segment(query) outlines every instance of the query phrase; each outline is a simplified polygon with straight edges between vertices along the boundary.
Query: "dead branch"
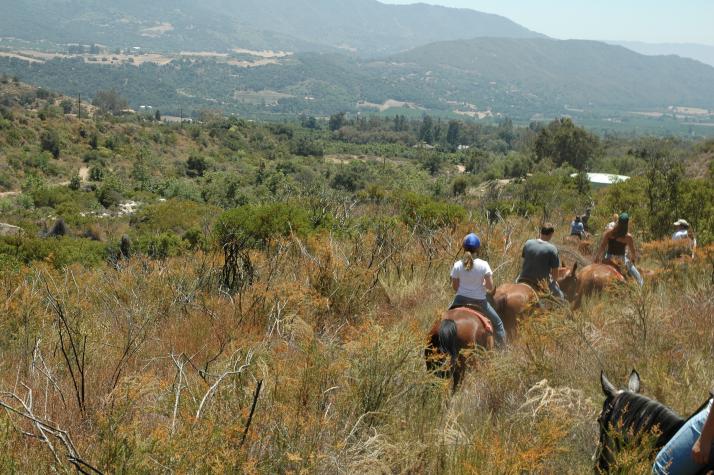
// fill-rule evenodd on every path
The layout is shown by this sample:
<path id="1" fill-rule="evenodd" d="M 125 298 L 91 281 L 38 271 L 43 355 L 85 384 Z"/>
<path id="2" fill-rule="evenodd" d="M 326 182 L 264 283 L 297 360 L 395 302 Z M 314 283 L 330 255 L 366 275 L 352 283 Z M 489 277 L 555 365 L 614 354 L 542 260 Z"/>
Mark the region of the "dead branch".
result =
<path id="1" fill-rule="evenodd" d="M 203 409 L 206 403 L 220 384 L 226 377 L 236 375 L 241 373 L 250 366 L 253 356 L 253 352 L 252 350 L 247 353 L 243 364 L 239 367 L 237 367 L 238 363 L 238 359 L 233 366 L 233 370 L 226 371 L 218 377 L 215 383 L 208 389 L 200 403 L 197 411 L 195 417 L 197 421 L 200 419 Z"/>
<path id="2" fill-rule="evenodd" d="M 244 431 L 241 442 L 239 447 L 242 447 L 244 444 L 254 415 L 257 404 L 258 399 L 263 385 L 263 379 L 259 380 L 255 391 L 251 408 L 247 422 Z"/>

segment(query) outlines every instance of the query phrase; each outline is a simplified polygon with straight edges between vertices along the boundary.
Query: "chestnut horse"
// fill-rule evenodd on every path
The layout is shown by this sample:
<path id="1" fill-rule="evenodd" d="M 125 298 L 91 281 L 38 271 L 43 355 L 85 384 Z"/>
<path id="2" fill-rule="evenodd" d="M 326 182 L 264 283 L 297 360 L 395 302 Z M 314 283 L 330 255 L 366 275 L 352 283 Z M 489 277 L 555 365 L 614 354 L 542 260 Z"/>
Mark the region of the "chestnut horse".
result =
<path id="1" fill-rule="evenodd" d="M 526 283 L 507 283 L 499 286 L 495 291 L 493 297 L 494 308 L 503 321 L 506 332 L 509 338 L 514 338 L 517 333 L 517 329 L 518 319 L 526 316 L 531 309 L 538 304 L 540 299 L 538 286 L 533 286 Z M 567 282 L 572 279 L 571 275 L 573 271 L 565 267 L 559 268 L 558 281 L 560 286 L 567 285 Z"/>
<path id="2" fill-rule="evenodd" d="M 617 268 L 610 264 L 598 263 L 587 265 L 577 274 L 577 261 L 569 273 L 569 277 L 561 282 L 561 289 L 569 301 L 574 302 L 574 308 L 579 308 L 584 297 L 601 292 L 610 285 L 617 282 L 625 282 L 625 277 Z"/>
<path id="3" fill-rule="evenodd" d="M 503 321 L 505 331 L 509 338 L 513 338 L 516 336 L 518 319 L 526 315 L 532 307 L 538 303 L 539 297 L 534 288 L 527 284 L 523 283 L 508 283 L 500 285 L 495 291 L 493 297 L 494 303 L 494 308 Z"/>
<path id="4" fill-rule="evenodd" d="M 466 357 L 462 354 L 462 350 L 472 350 L 478 347 L 493 349 L 493 331 L 490 321 L 484 316 L 470 308 L 461 307 L 453 309 L 446 312 L 441 319 L 434 323 L 428 335 L 428 342 L 425 352 L 427 370 L 436 371 L 442 362 L 441 354 L 450 356 L 450 367 L 448 372 L 436 372 L 443 377 L 449 376 L 453 378 L 453 390 L 455 391 L 463 376 L 466 364 Z"/>

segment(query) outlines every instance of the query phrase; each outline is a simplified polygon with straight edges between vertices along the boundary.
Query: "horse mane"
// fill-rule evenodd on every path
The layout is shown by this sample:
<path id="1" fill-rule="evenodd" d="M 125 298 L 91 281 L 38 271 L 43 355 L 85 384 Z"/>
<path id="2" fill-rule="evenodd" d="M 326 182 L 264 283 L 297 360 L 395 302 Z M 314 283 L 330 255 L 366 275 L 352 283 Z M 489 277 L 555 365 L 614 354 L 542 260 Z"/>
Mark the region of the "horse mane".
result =
<path id="1" fill-rule="evenodd" d="M 613 427 L 621 427 L 623 432 L 629 432 L 635 435 L 652 431 L 656 426 L 660 432 L 657 447 L 664 445 L 681 427 L 686 421 L 668 407 L 659 402 L 642 395 L 628 391 L 624 391 L 616 396 L 612 402 L 612 409 L 606 423 Z"/>

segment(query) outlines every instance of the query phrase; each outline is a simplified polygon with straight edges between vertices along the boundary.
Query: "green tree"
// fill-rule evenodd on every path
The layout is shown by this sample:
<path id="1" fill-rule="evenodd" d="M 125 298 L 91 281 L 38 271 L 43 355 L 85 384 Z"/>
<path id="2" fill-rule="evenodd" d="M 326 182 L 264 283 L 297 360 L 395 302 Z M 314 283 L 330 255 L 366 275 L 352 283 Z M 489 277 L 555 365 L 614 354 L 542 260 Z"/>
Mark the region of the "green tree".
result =
<path id="1" fill-rule="evenodd" d="M 72 100 L 69 99 L 65 99 L 60 102 L 60 106 L 62 109 L 64 114 L 69 114 L 72 112 L 74 104 Z"/>
<path id="2" fill-rule="evenodd" d="M 671 229 L 671 223 L 678 218 L 680 201 L 680 193 L 684 172 L 681 160 L 674 158 L 669 142 L 652 141 L 632 153 L 647 162 L 646 175 L 647 180 L 645 188 L 649 212 L 649 230 L 651 237 L 657 238 L 667 235 Z"/>
<path id="3" fill-rule="evenodd" d="M 545 159 L 551 159 L 556 166 L 567 164 L 579 170 L 585 170 L 595 155 L 599 143 L 597 138 L 582 128 L 578 127 L 568 118 L 562 118 L 552 122 L 538 133 L 534 147 L 536 161 L 541 161 Z"/>
<path id="4" fill-rule="evenodd" d="M 419 140 L 426 143 L 430 145 L 434 143 L 434 124 L 433 120 L 429 115 L 425 115 L 422 120 L 422 123 L 420 127 L 418 136 Z"/>
<path id="5" fill-rule="evenodd" d="M 93 99 L 92 104 L 97 107 L 103 112 L 107 113 L 116 114 L 120 112 L 128 107 L 128 102 L 123 98 L 113 89 L 106 91 L 98 91 Z"/>
<path id="6" fill-rule="evenodd" d="M 187 164 L 187 175 L 194 178 L 197 177 L 202 177 L 209 167 L 207 160 L 203 157 L 193 155 L 188 158 Z"/>
<path id="7" fill-rule="evenodd" d="M 446 142 L 451 146 L 452 150 L 457 148 L 459 144 L 460 138 L 460 123 L 457 121 L 451 120 L 453 121 L 449 121 L 446 139 Z"/>
<path id="8" fill-rule="evenodd" d="M 42 150 L 50 152 L 55 159 L 58 159 L 60 155 L 60 139 L 58 133 L 54 130 L 45 130 L 41 136 L 41 146 Z"/>
<path id="9" fill-rule="evenodd" d="M 330 116 L 329 123 L 329 127 L 331 131 L 336 131 L 342 128 L 346 123 L 346 112 L 341 112 Z"/>
<path id="10" fill-rule="evenodd" d="M 428 171 L 430 175 L 434 176 L 438 174 L 443 166 L 445 158 L 442 154 L 436 151 L 432 150 L 420 150 L 419 155 L 419 160 L 424 169 Z"/>

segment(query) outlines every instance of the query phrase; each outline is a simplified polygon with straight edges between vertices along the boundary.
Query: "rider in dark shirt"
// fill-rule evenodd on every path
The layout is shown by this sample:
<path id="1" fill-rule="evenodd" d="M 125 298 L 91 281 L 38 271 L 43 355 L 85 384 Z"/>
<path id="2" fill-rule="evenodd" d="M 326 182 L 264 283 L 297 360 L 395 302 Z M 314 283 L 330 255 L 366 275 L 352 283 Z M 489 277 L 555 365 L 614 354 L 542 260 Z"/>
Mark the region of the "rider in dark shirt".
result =
<path id="1" fill-rule="evenodd" d="M 637 259 L 637 253 L 632 235 L 629 232 L 629 215 L 623 212 L 618 218 L 617 223 L 613 229 L 607 230 L 603 236 L 601 244 L 596 257 L 596 261 L 601 262 L 603 258 L 611 260 L 621 260 L 625 265 L 629 273 L 637 282 L 641 287 L 644 283 L 643 278 L 635 266 Z M 629 249 L 629 257 L 627 252 Z"/>
<path id="2" fill-rule="evenodd" d="M 542 226 L 539 239 L 533 239 L 526 242 L 522 252 L 523 261 L 521 273 L 518 278 L 518 282 L 524 282 L 532 286 L 537 287 L 540 282 L 544 281 L 548 282 L 548 286 L 552 293 L 559 298 L 564 299 L 564 295 L 557 282 L 560 261 L 558 249 L 554 245 L 549 242 L 552 238 L 554 233 L 554 226 L 548 223 Z"/>

